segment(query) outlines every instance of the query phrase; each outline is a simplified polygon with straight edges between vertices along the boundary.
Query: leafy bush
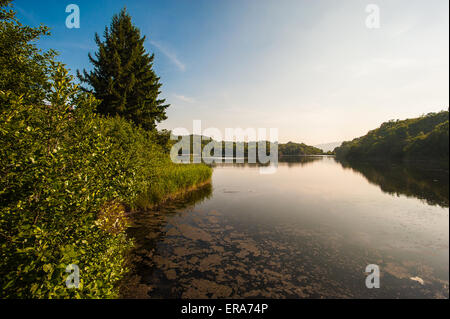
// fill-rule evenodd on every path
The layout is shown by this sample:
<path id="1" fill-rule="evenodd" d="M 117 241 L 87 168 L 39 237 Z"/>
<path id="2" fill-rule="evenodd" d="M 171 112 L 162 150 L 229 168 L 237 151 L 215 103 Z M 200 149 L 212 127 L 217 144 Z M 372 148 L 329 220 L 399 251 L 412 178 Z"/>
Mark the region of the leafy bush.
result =
<path id="1" fill-rule="evenodd" d="M 2 104 L 0 138 L 1 203 L 0 212 L 1 256 L 0 264 L 1 276 L 0 283 L 2 287 L 0 297 L 38 298 L 71 297 L 114 297 L 114 285 L 125 271 L 122 267 L 123 252 L 130 244 L 123 233 L 111 235 L 95 225 L 99 208 L 111 199 L 123 200 L 132 194 L 133 176 L 121 166 L 106 137 L 102 135 L 98 124 L 101 120 L 92 111 L 97 102 L 94 98 L 80 92 L 72 85 L 65 69 L 60 65 L 55 65 L 51 90 L 47 96 L 48 105 L 29 105 L 21 98 L 7 92 L 0 93 Z M 70 290 L 65 287 L 66 267 L 70 264 L 78 264 L 81 273 L 80 290 Z"/>
<path id="2" fill-rule="evenodd" d="M 100 126 L 103 135 L 108 137 L 114 153 L 124 169 L 132 172 L 133 177 L 133 181 L 132 189 L 135 191 L 124 201 L 130 209 L 138 209 L 149 208 L 158 204 L 174 194 L 184 191 L 185 189 L 193 187 L 210 179 L 212 172 L 211 168 L 203 164 L 196 165 L 196 164 L 185 165 L 172 163 L 166 148 L 161 146 L 161 135 L 157 132 L 147 131 L 134 125 L 126 120 L 118 116 L 111 118 L 106 118 L 102 120 Z"/>
<path id="3" fill-rule="evenodd" d="M 42 101 L 48 88 L 48 79 L 50 62 L 55 57 L 56 52 L 52 50 L 42 53 L 33 42 L 37 40 L 42 36 L 50 35 L 48 27 L 42 25 L 36 28 L 22 25 L 15 16 L 15 12 L 9 7 L 10 0 L 0 0 L 0 88 L 5 91 L 10 91 L 19 95 L 24 94 L 23 98 L 29 101 L 35 102 Z"/>
<path id="4" fill-rule="evenodd" d="M 206 166 L 178 166 L 170 162 L 169 155 L 162 148 L 164 137 L 137 127 L 121 118 L 103 118 L 94 112 L 99 102 L 92 95 L 85 93 L 76 86 L 62 64 L 54 62 L 52 52 L 43 54 L 30 42 L 47 33 L 47 29 L 22 26 L 14 17 L 14 12 L 5 7 L 10 1 L 0 0 L 0 288 L 0 298 L 115 298 L 118 293 L 117 284 L 127 270 L 124 266 L 125 253 L 132 244 L 124 232 L 127 225 L 126 210 L 139 207 L 139 202 L 153 205 L 174 193 L 208 179 L 212 170 Z M 80 289 L 66 288 L 67 266 L 77 264 L 80 271 Z"/>
<path id="5" fill-rule="evenodd" d="M 210 178 L 212 169 L 204 165 L 177 165 L 172 163 L 169 158 L 153 140 L 153 135 L 121 118 L 103 118 L 96 115 L 93 111 L 98 102 L 91 96 L 81 92 L 74 86 L 62 65 L 54 64 L 51 87 L 47 97 L 48 104 L 28 105 L 23 98 L 1 91 L 0 164 L 1 179 L 0 234 L 1 253 L 0 268 L 0 297 L 39 298 L 61 298 L 65 297 L 94 298 L 116 297 L 116 284 L 127 270 L 123 268 L 124 253 L 131 244 L 123 232 L 126 222 L 123 203 L 129 208 L 154 205 L 174 193 L 202 182 Z M 80 289 L 68 290 L 65 285 L 66 267 L 71 264 L 78 264 L 81 273 Z"/>

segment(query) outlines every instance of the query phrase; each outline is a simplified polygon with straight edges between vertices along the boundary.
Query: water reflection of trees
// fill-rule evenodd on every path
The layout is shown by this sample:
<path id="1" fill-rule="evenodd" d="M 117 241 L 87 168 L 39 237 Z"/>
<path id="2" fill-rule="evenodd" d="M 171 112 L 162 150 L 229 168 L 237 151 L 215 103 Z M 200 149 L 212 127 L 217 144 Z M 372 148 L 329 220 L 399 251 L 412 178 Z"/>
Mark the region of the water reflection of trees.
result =
<path id="1" fill-rule="evenodd" d="M 280 156 L 279 158 L 279 162 L 282 163 L 287 163 L 288 167 L 299 166 L 305 166 L 317 161 L 322 161 L 325 156 Z"/>
<path id="2" fill-rule="evenodd" d="M 272 163 L 248 163 L 248 158 L 221 158 L 222 163 L 213 163 L 209 165 L 212 167 L 224 167 L 231 166 L 235 168 L 258 167 L 266 167 L 274 164 Z M 299 166 L 304 166 L 312 163 L 317 161 L 324 160 L 322 159 L 328 156 L 317 156 L 302 155 L 298 156 L 280 156 L 278 159 L 278 163 L 286 163 L 288 167 Z"/>
<path id="3" fill-rule="evenodd" d="M 343 167 L 360 173 L 371 183 L 379 186 L 382 191 L 394 195 L 405 195 L 408 197 L 414 197 L 423 200 L 431 205 L 437 205 L 443 207 L 449 207 L 449 168 L 429 163 L 409 162 L 384 162 L 380 161 L 368 162 L 350 162 L 338 160 Z"/>

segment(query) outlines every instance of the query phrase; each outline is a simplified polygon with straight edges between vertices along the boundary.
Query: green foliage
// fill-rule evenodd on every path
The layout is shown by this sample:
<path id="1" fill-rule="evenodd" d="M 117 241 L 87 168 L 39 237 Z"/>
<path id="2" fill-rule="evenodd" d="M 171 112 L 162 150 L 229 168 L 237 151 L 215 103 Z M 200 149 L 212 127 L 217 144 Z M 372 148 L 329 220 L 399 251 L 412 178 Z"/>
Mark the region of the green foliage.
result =
<path id="1" fill-rule="evenodd" d="M 124 234 L 122 226 L 127 224 L 122 210 L 108 203 L 116 201 L 135 208 L 139 203 L 154 204 L 177 191 L 193 186 L 210 178 L 212 169 L 204 165 L 189 166 L 172 164 L 168 156 L 154 141 L 151 133 L 135 126 L 122 118 L 104 118 L 96 116 L 93 110 L 98 102 L 91 96 L 78 90 L 63 67 L 55 64 L 51 91 L 46 95 L 50 105 L 31 105 L 9 93 L 2 92 L 1 97 L 2 104 L 0 136 L 0 169 L 1 175 L 0 238 L 1 250 L 0 273 L 1 297 L 38 298 L 62 298 L 66 297 L 97 298 L 116 297 L 116 284 L 126 271 L 123 267 L 124 253 L 131 244 Z M 78 264 L 81 274 L 81 289 L 71 290 L 65 288 L 65 267 L 70 264 Z M 108 232 L 109 219 L 116 221 Z"/>
<path id="2" fill-rule="evenodd" d="M 126 272 L 125 255 L 132 244 L 125 234 L 127 223 L 125 210 L 137 207 L 144 199 L 153 204 L 185 188 L 207 180 L 211 175 L 211 169 L 205 165 L 181 166 L 174 165 L 158 143 L 162 143 L 156 132 L 149 132 L 119 117 L 106 118 L 94 113 L 99 102 L 95 97 L 76 86 L 63 65 L 40 53 L 25 40 L 31 29 L 18 27 L 12 19 L 13 13 L 2 7 L 0 14 L 2 22 L 0 38 L 7 40 L 8 46 L 1 45 L 2 57 L 6 47 L 16 48 L 18 63 L 0 63 L 0 74 L 8 77 L 0 79 L 0 285 L 0 298 L 113 298 L 118 296 L 118 283 Z M 80 270 L 80 289 L 67 289 L 65 282 L 67 277 L 66 266 L 77 264 Z M 14 80 L 14 68 L 20 66 L 16 87 L 8 82 Z M 23 39 L 16 46 L 13 39 Z M 29 74 L 20 76 L 24 70 L 30 70 Z M 42 79 L 35 79 L 39 73 L 43 75 Z"/>
<path id="3" fill-rule="evenodd" d="M 105 115 L 119 115 L 148 130 L 154 129 L 157 123 L 166 119 L 165 109 L 169 106 L 164 104 L 165 100 L 159 98 L 161 84 L 153 69 L 154 54 L 150 55 L 144 49 L 145 36 L 141 37 L 139 29 L 132 24 L 131 19 L 124 8 L 119 14 L 114 16 L 110 27 L 105 29 L 103 42 L 97 33 L 95 39 L 99 49 L 94 58 L 89 54 L 90 60 L 95 69 L 90 72 L 84 71 L 83 75 L 78 71 L 79 79 L 91 87 L 97 99 L 102 100 L 97 111 Z"/>
<path id="4" fill-rule="evenodd" d="M 193 135 L 189 135 L 190 145 L 190 153 L 196 155 L 200 154 L 195 154 L 197 150 L 203 150 L 203 148 L 211 142 L 217 146 L 222 148 L 222 152 L 221 156 L 226 156 L 226 154 L 233 154 L 236 158 L 237 150 L 239 149 L 243 150 L 244 157 L 248 157 L 251 152 L 258 154 L 258 142 L 223 142 L 216 141 L 207 136 Z M 301 143 L 297 143 L 289 142 L 285 144 L 273 143 L 266 141 L 266 153 L 269 153 L 272 147 L 278 146 L 278 152 L 279 156 L 291 156 L 314 155 L 334 155 L 333 152 L 324 153 L 321 149 Z M 169 140 L 169 145 L 174 145 L 177 141 Z M 198 143 L 201 137 L 201 144 Z M 181 140 L 180 136 L 177 140 Z M 210 156 L 213 156 L 212 151 Z"/>
<path id="5" fill-rule="evenodd" d="M 299 143 L 288 142 L 287 144 L 280 144 L 279 147 L 279 154 L 282 155 L 288 156 L 297 155 L 322 155 L 323 151 L 322 150 L 312 146 L 309 146 L 303 143 L 299 144 Z"/>
<path id="6" fill-rule="evenodd" d="M 449 120 L 439 124 L 430 132 L 426 134 L 421 134 L 412 139 L 411 143 L 405 147 L 405 151 L 409 157 L 420 157 L 424 154 L 429 157 L 436 158 L 448 158 L 449 150 Z"/>
<path id="7" fill-rule="evenodd" d="M 32 43 L 41 36 L 49 34 L 48 28 L 44 26 L 36 28 L 22 25 L 15 17 L 15 12 L 8 5 L 10 1 L 1 0 L 0 6 L 0 90 L 7 91 L 18 96 L 23 95 L 22 99 L 29 102 L 36 103 L 41 103 L 45 97 L 45 92 L 48 88 L 48 71 L 50 66 L 50 62 L 56 54 L 53 50 L 43 53 Z"/>
<path id="8" fill-rule="evenodd" d="M 448 160 L 449 152 L 449 115 L 448 111 L 444 111 L 437 113 L 430 113 L 422 117 L 400 121 L 391 121 L 383 124 L 377 129 L 371 131 L 366 135 L 349 142 L 344 142 L 341 147 L 335 149 L 336 157 L 351 159 L 368 158 L 409 159 L 427 159 Z"/>
<path id="9" fill-rule="evenodd" d="M 156 130 L 152 131 L 154 138 L 155 142 L 162 147 L 164 151 L 168 154 L 169 154 L 171 145 L 170 141 L 171 131 L 163 129 L 163 130 L 160 131 Z"/>
<path id="10" fill-rule="evenodd" d="M 149 186 L 145 192 L 138 197 L 135 203 L 136 207 L 141 209 L 150 208 L 187 191 L 187 190 L 195 188 L 211 179 L 212 171 L 210 167 L 202 164 L 188 164 L 190 165 L 175 164 L 167 162 L 161 167 L 160 174 Z"/>
<path id="11" fill-rule="evenodd" d="M 117 155 L 118 159 L 124 170 L 129 170 L 134 177 L 132 189 L 135 191 L 132 194 L 123 200 L 130 209 L 140 209 L 154 206 L 175 193 L 181 192 L 187 188 L 193 187 L 210 179 L 212 172 L 211 168 L 205 165 L 189 165 L 175 164 L 171 162 L 169 155 L 158 143 L 161 142 L 159 133 L 154 132 L 150 132 L 136 126 L 121 117 L 117 116 L 113 118 L 105 118 L 100 125 L 102 133 L 109 138 L 109 142 L 112 146 L 112 152 Z"/>
<path id="12" fill-rule="evenodd" d="M 111 199 L 123 200 L 132 194 L 133 176 L 124 170 L 111 152 L 108 138 L 102 135 L 98 125 L 99 120 L 92 112 L 97 102 L 94 98 L 80 92 L 72 85 L 65 69 L 55 63 L 52 78 L 52 90 L 46 95 L 50 105 L 29 104 L 8 92 L 1 92 L 2 105 L 0 138 L 1 160 L 0 164 L 1 180 L 0 234 L 1 238 L 0 284 L 2 288 L 0 297 L 37 298 L 94 297 L 114 297 L 114 286 L 124 272 L 122 265 L 124 251 L 130 244 L 123 233 L 112 235 L 103 231 L 95 225 L 98 209 Z M 71 291 L 65 287 L 66 267 L 70 264 L 78 264 L 81 274 L 81 289 Z"/>

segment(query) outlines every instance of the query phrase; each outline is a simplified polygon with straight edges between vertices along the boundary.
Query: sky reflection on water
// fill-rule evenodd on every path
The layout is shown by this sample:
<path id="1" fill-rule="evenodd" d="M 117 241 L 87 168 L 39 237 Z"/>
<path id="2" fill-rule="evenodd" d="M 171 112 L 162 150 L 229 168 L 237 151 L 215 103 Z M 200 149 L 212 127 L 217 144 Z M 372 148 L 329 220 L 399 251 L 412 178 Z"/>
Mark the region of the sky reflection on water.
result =
<path id="1" fill-rule="evenodd" d="M 129 230 L 137 244 L 130 260 L 133 270 L 122 290 L 123 297 L 133 298 L 421 298 L 448 298 L 449 252 L 448 170 L 399 164 L 341 164 L 331 157 L 304 157 L 281 162 L 276 173 L 271 175 L 260 175 L 257 165 L 239 164 L 221 164 L 215 165 L 212 185 L 207 186 L 155 211 L 138 213 L 134 217 L 134 227 Z M 381 289 L 367 289 L 365 285 L 365 267 L 370 264 L 379 264 L 381 272 Z M 424 286 L 410 278 L 419 277 L 424 280 Z"/>

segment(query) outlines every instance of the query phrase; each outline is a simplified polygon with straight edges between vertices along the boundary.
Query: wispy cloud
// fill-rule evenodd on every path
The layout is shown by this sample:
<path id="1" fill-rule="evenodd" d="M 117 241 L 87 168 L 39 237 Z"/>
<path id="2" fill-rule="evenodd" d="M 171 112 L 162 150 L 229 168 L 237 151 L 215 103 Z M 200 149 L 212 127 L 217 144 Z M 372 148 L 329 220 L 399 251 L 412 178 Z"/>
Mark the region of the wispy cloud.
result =
<path id="1" fill-rule="evenodd" d="M 37 19 L 33 13 L 27 11 L 20 7 L 16 5 L 14 7 L 15 10 L 16 8 L 17 12 L 27 19 L 32 23 L 35 24 L 39 24 Z"/>
<path id="2" fill-rule="evenodd" d="M 195 99 L 193 98 L 182 95 L 174 94 L 174 96 L 175 98 L 184 102 L 190 103 L 194 103 L 195 101 Z"/>
<path id="3" fill-rule="evenodd" d="M 164 46 L 159 43 L 154 41 L 150 41 L 150 44 L 157 48 L 157 49 L 167 57 L 168 57 L 170 61 L 178 67 L 181 71 L 185 71 L 186 67 L 184 63 L 183 63 L 177 58 L 176 54 L 168 49 Z"/>

